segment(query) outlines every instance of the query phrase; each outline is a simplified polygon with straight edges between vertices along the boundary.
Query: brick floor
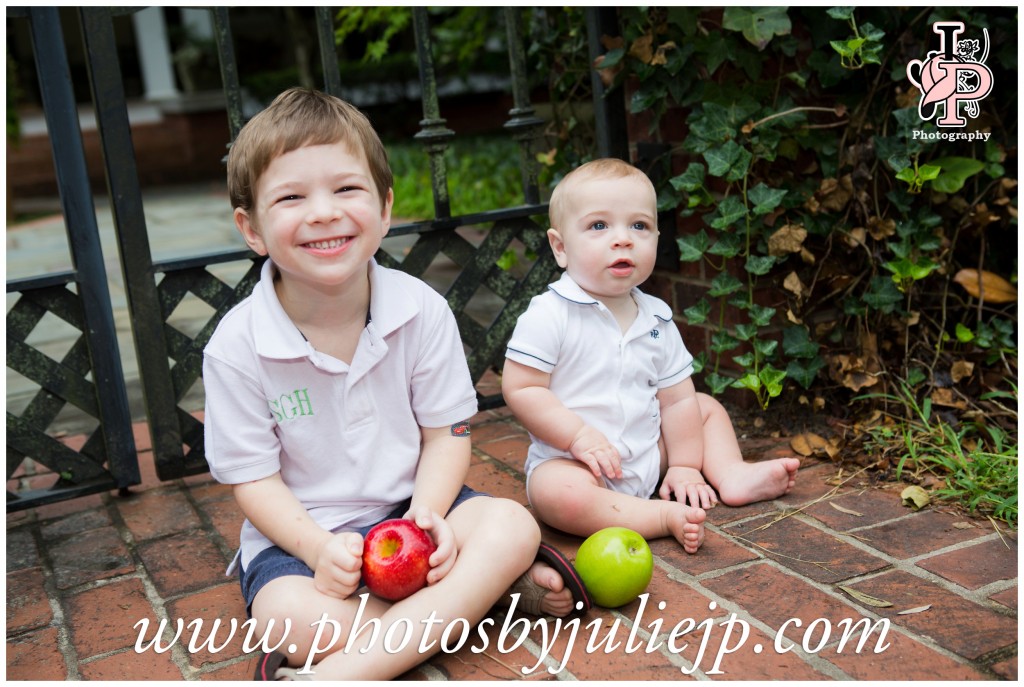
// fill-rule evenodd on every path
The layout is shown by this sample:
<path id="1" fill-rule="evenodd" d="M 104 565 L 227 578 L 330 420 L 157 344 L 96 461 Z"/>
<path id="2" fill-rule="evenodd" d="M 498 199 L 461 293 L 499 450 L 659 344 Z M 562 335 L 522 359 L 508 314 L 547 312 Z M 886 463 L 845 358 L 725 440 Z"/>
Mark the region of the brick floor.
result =
<path id="1" fill-rule="evenodd" d="M 779 500 L 738 508 L 718 507 L 709 512 L 705 545 L 692 557 L 667 538 L 650 542 L 657 563 L 644 605 L 639 599 L 620 609 L 597 609 L 557 626 L 517 612 L 507 619 L 523 621 L 502 637 L 506 611 L 492 610 L 483 651 L 477 633 L 458 651 L 440 653 L 400 678 L 406 680 L 688 680 L 1017 680 L 1017 536 L 995 532 L 990 521 L 947 512 L 934 504 L 917 514 L 902 506 L 898 487 L 873 486 L 829 463 L 804 459 L 794 491 Z M 236 580 L 223 575 L 237 545 L 241 516 L 229 489 L 204 474 L 160 484 L 152 467 L 148 429 L 137 425 L 144 481 L 128 498 L 102 494 L 7 515 L 7 678 L 13 680 L 250 680 L 256 656 L 244 653 L 240 626 L 246 616 Z M 506 410 L 480 412 L 473 425 L 474 457 L 468 484 L 525 504 L 523 465 L 529 437 Z M 150 620 L 141 644 L 148 647 L 161 622 L 203 620 L 202 635 L 190 651 L 188 627 L 170 650 L 135 652 L 142 618 Z M 755 460 L 787 454 L 786 440 L 757 439 L 743 445 Z M 544 538 L 573 559 L 582 539 L 541 526 Z M 875 629 L 859 652 L 856 633 L 844 644 L 842 627 L 864 620 Z M 839 587 L 846 587 L 892 603 L 890 607 L 870 606 Z M 889 622 L 883 650 L 874 654 L 883 620 Z M 205 643 L 216 619 L 221 623 L 212 643 Z M 561 675 L 549 673 L 569 654 Z M 165 647 L 175 633 L 170 628 L 160 637 Z M 232 619 L 239 634 L 226 639 Z"/>

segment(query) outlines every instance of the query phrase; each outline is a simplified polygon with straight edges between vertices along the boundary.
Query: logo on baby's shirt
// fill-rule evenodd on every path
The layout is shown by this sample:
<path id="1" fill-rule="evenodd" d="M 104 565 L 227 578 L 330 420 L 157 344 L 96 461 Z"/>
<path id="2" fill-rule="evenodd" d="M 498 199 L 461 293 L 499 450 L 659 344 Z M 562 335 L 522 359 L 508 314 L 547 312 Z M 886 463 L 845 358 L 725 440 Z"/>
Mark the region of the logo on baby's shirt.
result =
<path id="1" fill-rule="evenodd" d="M 658 340 L 660 336 L 660 330 L 656 328 L 650 331 L 650 335 L 652 339 Z"/>
<path id="2" fill-rule="evenodd" d="M 308 389 L 298 389 L 290 393 L 282 394 L 278 399 L 267 399 L 269 407 L 275 418 L 279 423 L 301 417 L 314 415 Z"/>

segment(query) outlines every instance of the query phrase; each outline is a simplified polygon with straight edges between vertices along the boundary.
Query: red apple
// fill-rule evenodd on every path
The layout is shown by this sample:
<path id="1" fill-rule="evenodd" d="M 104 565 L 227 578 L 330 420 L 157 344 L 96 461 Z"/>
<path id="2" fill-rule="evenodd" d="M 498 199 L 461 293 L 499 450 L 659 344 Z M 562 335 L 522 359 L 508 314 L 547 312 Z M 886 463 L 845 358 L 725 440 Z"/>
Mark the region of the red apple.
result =
<path id="1" fill-rule="evenodd" d="M 426 586 L 426 578 L 430 569 L 429 558 L 437 548 L 430 536 L 409 519 L 391 519 L 378 524 L 369 531 L 364 539 L 362 570 L 363 581 L 373 594 L 386 600 L 397 601 L 405 598 Z"/>

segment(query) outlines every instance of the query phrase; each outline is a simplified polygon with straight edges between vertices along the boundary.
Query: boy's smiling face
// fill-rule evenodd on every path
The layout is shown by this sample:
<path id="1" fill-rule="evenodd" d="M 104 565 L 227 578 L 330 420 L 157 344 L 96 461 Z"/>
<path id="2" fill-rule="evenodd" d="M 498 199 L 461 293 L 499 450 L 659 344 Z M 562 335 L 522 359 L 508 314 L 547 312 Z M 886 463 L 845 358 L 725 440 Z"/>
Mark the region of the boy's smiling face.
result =
<path id="1" fill-rule="evenodd" d="M 579 180 L 568 191 L 561 216 L 551 219 L 559 224 L 547 233 L 557 262 L 584 291 L 607 304 L 608 300 L 628 296 L 630 290 L 647 279 L 653 270 L 657 249 L 657 220 L 656 197 L 650 182 L 635 175 L 613 178 L 599 177 Z"/>
<path id="2" fill-rule="evenodd" d="M 353 279 L 366 278 L 366 264 L 379 248 L 390 224 L 393 195 L 389 189 L 386 199 L 380 198 L 362 150 L 355 154 L 345 142 L 305 146 L 280 155 L 271 162 L 256 184 L 254 209 L 250 212 L 236 207 L 235 222 L 245 241 L 256 253 L 270 257 L 290 287 L 306 286 L 319 293 L 349 286 Z"/>

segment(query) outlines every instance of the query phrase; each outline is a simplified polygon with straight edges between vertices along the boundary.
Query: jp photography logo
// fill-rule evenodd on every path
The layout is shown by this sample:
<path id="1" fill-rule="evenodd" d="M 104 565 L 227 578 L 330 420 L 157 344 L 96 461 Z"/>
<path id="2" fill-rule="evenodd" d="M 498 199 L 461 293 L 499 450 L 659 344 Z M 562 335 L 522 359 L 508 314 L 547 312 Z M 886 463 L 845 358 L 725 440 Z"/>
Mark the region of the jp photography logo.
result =
<path id="1" fill-rule="evenodd" d="M 928 52 L 926 59 L 912 59 L 907 66 L 908 79 L 923 93 L 917 107 L 922 121 L 933 121 L 941 129 L 936 132 L 914 130 L 913 139 L 987 140 L 991 132 L 948 131 L 952 128 L 964 128 L 968 123 L 967 118 L 977 118 L 980 113 L 980 101 L 989 95 L 993 88 L 993 74 L 986 64 L 990 48 L 987 28 L 983 28 L 983 39 L 961 37 L 966 29 L 962 21 L 937 21 L 931 27 L 939 39 L 939 49 Z"/>

